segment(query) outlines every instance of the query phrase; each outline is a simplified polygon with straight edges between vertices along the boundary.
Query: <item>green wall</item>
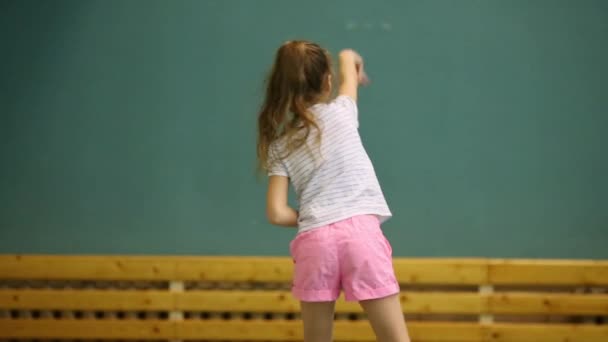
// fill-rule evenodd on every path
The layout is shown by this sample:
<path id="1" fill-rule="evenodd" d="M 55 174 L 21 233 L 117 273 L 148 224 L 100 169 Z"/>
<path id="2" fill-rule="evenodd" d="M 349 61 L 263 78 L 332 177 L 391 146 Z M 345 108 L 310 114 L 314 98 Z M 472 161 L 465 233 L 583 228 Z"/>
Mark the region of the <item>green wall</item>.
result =
<path id="1" fill-rule="evenodd" d="M 359 49 L 366 58 L 372 86 L 362 91 L 360 103 L 361 133 L 395 216 L 384 227 L 397 256 L 458 256 L 608 258 L 608 1 L 560 0 L 277 1 L 187 1 L 3 1 L 0 6 L 0 113 L 0 253 L 78 253 L 286 255 L 294 231 L 270 226 L 264 220 L 265 183 L 254 175 L 255 116 L 262 94 L 262 80 L 278 45 L 289 38 L 305 38 L 319 41 L 335 53 L 346 46 Z"/>

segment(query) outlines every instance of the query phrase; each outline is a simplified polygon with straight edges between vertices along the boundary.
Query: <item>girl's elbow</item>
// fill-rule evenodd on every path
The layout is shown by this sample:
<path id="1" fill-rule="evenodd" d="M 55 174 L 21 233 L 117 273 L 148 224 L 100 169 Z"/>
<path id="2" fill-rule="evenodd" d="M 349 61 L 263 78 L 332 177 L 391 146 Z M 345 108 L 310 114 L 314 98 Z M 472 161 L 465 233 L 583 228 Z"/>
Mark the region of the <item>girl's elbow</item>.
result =
<path id="1" fill-rule="evenodd" d="M 275 225 L 280 225 L 282 221 L 281 217 L 281 213 L 277 210 L 271 209 L 273 208 L 268 208 L 266 212 L 266 215 L 269 223 Z"/>
<path id="2" fill-rule="evenodd" d="M 268 222 L 273 225 L 280 225 L 280 219 L 276 216 L 268 215 L 267 218 L 268 218 Z"/>

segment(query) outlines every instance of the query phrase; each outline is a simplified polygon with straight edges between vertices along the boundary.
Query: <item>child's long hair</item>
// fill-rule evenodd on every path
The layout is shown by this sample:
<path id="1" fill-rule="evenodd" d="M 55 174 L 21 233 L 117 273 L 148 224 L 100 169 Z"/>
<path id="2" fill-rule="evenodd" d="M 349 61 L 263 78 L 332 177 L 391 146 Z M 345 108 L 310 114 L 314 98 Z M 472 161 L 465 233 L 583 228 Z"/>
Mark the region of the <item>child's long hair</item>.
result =
<path id="1" fill-rule="evenodd" d="M 277 52 L 273 66 L 267 80 L 265 98 L 258 119 L 258 133 L 257 148 L 258 166 L 260 170 L 267 170 L 269 166 L 269 160 L 268 155 L 271 144 L 278 139 L 286 138 L 285 151 L 277 158 L 284 158 L 300 147 L 307 143 L 307 139 L 313 129 L 320 133 L 319 126 L 307 108 L 323 100 L 325 96 L 329 95 L 329 78 L 331 74 L 331 62 L 329 54 L 317 44 L 306 41 L 289 41 L 281 46 Z M 317 134 L 317 142 L 320 143 L 320 134 Z"/>

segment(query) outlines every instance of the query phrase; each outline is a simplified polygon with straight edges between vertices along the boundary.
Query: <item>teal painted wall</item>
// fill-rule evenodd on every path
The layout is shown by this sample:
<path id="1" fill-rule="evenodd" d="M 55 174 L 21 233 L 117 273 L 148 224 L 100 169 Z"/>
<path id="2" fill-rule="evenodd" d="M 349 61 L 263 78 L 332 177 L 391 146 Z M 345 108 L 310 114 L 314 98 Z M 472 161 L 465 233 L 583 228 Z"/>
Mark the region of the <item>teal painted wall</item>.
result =
<path id="1" fill-rule="evenodd" d="M 254 171 L 255 117 L 262 95 L 262 80 L 278 45 L 289 38 L 315 39 L 335 53 L 346 46 L 359 49 L 365 57 L 373 84 L 362 92 L 360 103 L 361 133 L 395 216 L 384 227 L 397 256 L 462 256 L 608 258 L 608 43 L 608 1 L 549 0 L 373 1 L 116 1 L 3 1 L 0 7 L 0 110 L 0 253 L 76 253 L 285 255 L 294 231 L 269 226 L 264 220 L 264 181 L 257 181 Z"/>

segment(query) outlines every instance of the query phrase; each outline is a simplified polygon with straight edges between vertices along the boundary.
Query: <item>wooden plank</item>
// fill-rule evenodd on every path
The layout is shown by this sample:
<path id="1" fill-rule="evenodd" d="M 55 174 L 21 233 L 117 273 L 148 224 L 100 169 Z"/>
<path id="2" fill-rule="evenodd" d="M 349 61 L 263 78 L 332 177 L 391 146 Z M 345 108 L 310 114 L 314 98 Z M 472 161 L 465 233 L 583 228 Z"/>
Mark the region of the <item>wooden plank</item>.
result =
<path id="1" fill-rule="evenodd" d="M 589 286 L 608 285 L 608 261 L 580 260 L 490 260 L 488 266 L 488 271 L 489 283 L 497 285 L 511 285 L 515 284 L 528 285 L 585 285 Z"/>
<path id="2" fill-rule="evenodd" d="M 239 320 L 232 320 L 228 321 L 220 320 L 203 320 L 199 321 L 191 320 L 186 320 L 176 324 L 176 339 L 217 340 L 240 341 L 256 341 L 260 340 L 269 341 L 301 341 L 303 338 L 301 325 L 303 324 L 298 321 L 273 321 L 253 320 L 249 321 Z"/>
<path id="3" fill-rule="evenodd" d="M 290 258 L 280 257 L 209 257 L 153 256 L 83 256 L 29 255 L 0 255 L 0 279 L 26 279 L 30 280 L 43 279 L 66 280 L 92 279 L 101 280 L 169 280 L 234 281 L 257 282 L 290 282 L 293 266 Z M 488 284 L 579 285 L 608 285 L 608 261 L 534 260 L 441 259 L 412 259 L 398 258 L 394 260 L 395 271 L 400 282 L 410 284 L 473 285 Z"/>
<path id="4" fill-rule="evenodd" d="M 0 324 L 0 338 L 90 338 L 106 339 L 110 338 L 125 339 L 206 339 L 244 341 L 264 340 L 269 341 L 298 341 L 302 339 L 301 321 L 245 321 L 239 320 L 227 321 L 221 320 L 172 322 L 164 321 L 110 320 L 17 320 L 1 319 Z M 608 326 L 549 324 L 498 324 L 482 325 L 471 323 L 416 322 L 408 324 L 412 340 L 418 342 L 473 342 L 477 341 L 500 342 L 553 342 L 557 341 L 580 342 L 604 342 L 608 340 Z M 363 321 L 335 323 L 335 341 L 371 341 L 375 339 L 368 323 Z"/>
<path id="5" fill-rule="evenodd" d="M 191 291 L 172 294 L 166 291 L 66 290 L 26 290 L 0 289 L 0 307 L 8 309 L 67 310 L 161 310 L 212 311 L 257 312 L 299 312 L 299 304 L 288 291 Z M 404 313 L 419 314 L 461 313 L 466 314 L 490 313 L 497 314 L 551 314 L 608 315 L 608 295 L 594 294 L 589 295 L 567 294 L 526 293 L 513 292 L 492 294 L 488 296 L 481 296 L 475 293 L 457 292 L 413 292 L 400 295 Z M 341 313 L 362 312 L 358 303 L 346 302 L 341 297 L 336 306 L 336 312 Z"/>
<path id="6" fill-rule="evenodd" d="M 394 259 L 393 263 L 396 275 L 400 283 L 407 284 L 428 284 L 451 285 L 477 285 L 487 283 L 487 261 L 484 259 Z"/>
<path id="7" fill-rule="evenodd" d="M 141 291 L 93 290 L 24 290 L 0 289 L 0 307 L 9 309 L 88 310 L 159 310 L 256 312 L 299 312 L 299 304 L 288 291 L 194 291 L 170 293 L 166 291 Z M 452 313 L 464 313 L 477 314 L 484 310 L 486 299 L 475 293 L 447 292 L 413 292 L 399 295 L 405 313 L 429 314 Z M 336 306 L 336 312 L 340 313 L 363 312 L 357 302 L 346 302 L 341 297 Z"/>
<path id="8" fill-rule="evenodd" d="M 408 328 L 412 342 L 472 342 L 483 341 L 482 326 L 477 323 L 461 323 L 439 322 L 413 322 L 408 324 Z"/>
<path id="9" fill-rule="evenodd" d="M 175 334 L 175 327 L 172 322 L 149 320 L 144 321 L 134 320 L 61 320 L 43 319 L 39 320 L 23 319 L 16 320 L 6 319 L 0 319 L 0 338 L 60 338 L 75 339 L 79 338 L 96 339 L 106 339 L 110 338 L 125 339 L 151 339 L 172 338 Z"/>
<path id="10" fill-rule="evenodd" d="M 170 280 L 174 275 L 174 261 L 163 257 L 142 257 L 94 256 L 68 256 L 34 255 L 0 255 L 0 279 L 50 280 L 81 280 L 85 279 L 100 280 Z"/>
<path id="11" fill-rule="evenodd" d="M 29 290 L 0 289 L 0 308 L 13 309 L 62 310 L 121 310 L 130 311 L 153 310 L 171 310 L 174 305 L 174 299 L 170 293 L 166 291 L 135 291 L 131 290 L 127 291 L 107 290 Z"/>
<path id="12" fill-rule="evenodd" d="M 176 280 L 222 281 L 269 282 L 290 282 L 293 270 L 293 264 L 290 258 L 274 257 L 199 257 L 183 257 L 176 259 Z M 400 282 L 414 284 L 470 285 L 476 285 L 487 281 L 487 264 L 485 259 L 394 259 L 395 272 Z"/>
<path id="13" fill-rule="evenodd" d="M 183 257 L 175 259 L 176 273 L 175 280 L 221 281 L 226 282 L 291 282 L 293 267 L 293 263 L 291 259 L 282 257 Z"/>
<path id="14" fill-rule="evenodd" d="M 251 312 L 299 312 L 299 302 L 287 291 L 187 291 L 189 292 L 175 294 L 176 302 L 176 310 L 193 311 L 218 311 Z M 401 294 L 400 298 L 405 313 L 431 314 L 446 313 L 465 313 L 476 314 L 482 312 L 485 306 L 485 299 L 475 293 L 448 292 L 444 293 L 436 292 L 412 292 L 407 294 Z M 336 313 L 358 313 L 362 311 L 357 302 L 345 302 L 342 296 L 338 301 L 336 307 Z"/>
<path id="15" fill-rule="evenodd" d="M 208 321 L 185 321 L 177 324 L 176 338 L 181 339 L 214 340 L 249 341 L 300 341 L 303 339 L 301 321 L 253 321 L 233 320 L 229 321 L 217 320 Z M 408 325 L 413 342 L 471 342 L 482 341 L 482 335 L 481 326 L 475 323 L 453 323 L 417 322 Z M 367 321 L 344 322 L 335 322 L 334 331 L 334 341 L 375 341 L 375 337 Z"/>
<path id="16" fill-rule="evenodd" d="M 409 292 L 400 294 L 400 299 L 404 313 L 411 314 L 444 314 L 448 313 L 469 314 L 477 314 L 483 312 L 486 307 L 486 300 L 476 293 L 458 292 Z"/>
<path id="17" fill-rule="evenodd" d="M 290 292 L 286 291 L 213 291 L 191 291 L 175 294 L 176 310 L 191 311 L 214 311 L 253 312 L 299 312 L 299 302 L 293 298 Z"/>
<path id="18" fill-rule="evenodd" d="M 493 342 L 604 342 L 608 341 L 608 325 L 601 326 L 593 325 L 539 324 L 494 324 L 484 327 L 484 341 Z"/>
<path id="19" fill-rule="evenodd" d="M 510 314 L 536 314 L 601 315 L 608 316 L 608 295 L 592 294 L 585 295 L 571 294 L 524 293 L 512 292 L 492 295 L 489 299 L 489 311 L 493 313 Z"/>

